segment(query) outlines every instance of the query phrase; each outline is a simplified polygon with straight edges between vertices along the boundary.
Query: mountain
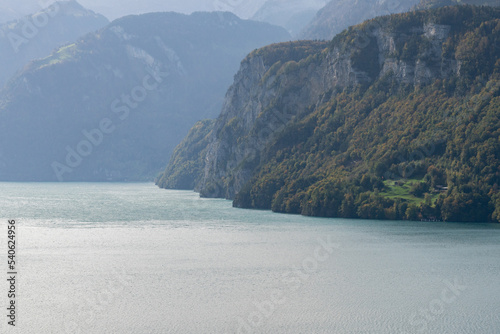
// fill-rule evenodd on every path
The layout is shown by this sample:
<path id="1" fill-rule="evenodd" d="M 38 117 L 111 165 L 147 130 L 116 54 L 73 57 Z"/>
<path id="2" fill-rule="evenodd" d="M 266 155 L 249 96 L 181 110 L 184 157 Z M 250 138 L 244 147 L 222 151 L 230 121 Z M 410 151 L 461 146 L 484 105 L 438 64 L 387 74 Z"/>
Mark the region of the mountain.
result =
<path id="1" fill-rule="evenodd" d="M 241 1 L 229 0 L 145 0 L 139 1 L 135 0 L 81 0 L 81 3 L 85 6 L 103 14 L 110 19 L 116 19 L 124 16 L 141 14 L 151 12 L 160 12 L 171 11 L 188 14 L 198 11 L 226 11 L 231 12 L 241 18 L 249 19 L 266 0 Z"/>
<path id="2" fill-rule="evenodd" d="M 157 185 L 165 187 L 176 183 L 170 178 L 180 168 L 202 170 L 194 179 L 195 189 L 205 197 L 223 197 L 234 200 L 234 206 L 316 216 L 355 218 L 500 222 L 500 8 L 457 6 L 380 17 L 343 31 L 330 42 L 296 42 L 269 46 L 253 52 L 244 60 L 227 95 L 222 111 L 211 129 L 204 129 L 207 139 L 192 141 L 196 144 L 208 146 L 195 149 L 179 146 L 177 159 L 171 163 Z M 185 169 L 181 175 L 190 175 Z"/>
<path id="3" fill-rule="evenodd" d="M 197 120 L 216 116 L 221 107 L 224 95 L 243 57 L 254 49 L 270 43 L 290 39 L 289 34 L 284 29 L 264 23 L 242 20 L 230 13 L 196 13 L 189 15 L 170 13 L 154 13 L 137 16 L 130 16 L 117 20 L 98 32 L 86 35 L 73 44 L 69 44 L 55 51 L 48 57 L 31 63 L 0 92 L 0 181 L 51 181 L 152 180 L 167 162 L 172 150 Z"/>
<path id="4" fill-rule="evenodd" d="M 114 20 L 125 16 L 143 14 L 153 12 L 177 12 L 186 14 L 190 14 L 197 11 L 216 11 L 221 12 L 229 11 L 241 18 L 250 19 L 266 0 L 241 1 L 229 0 L 145 0 L 139 1 L 135 0 L 78 0 L 85 7 L 102 14 L 110 20 Z M 16 20 L 35 12 L 52 4 L 56 0 L 0 0 L 0 23 Z"/>
<path id="5" fill-rule="evenodd" d="M 21 20 L 14 21 L 0 25 L 0 64 L 0 87 L 4 86 L 7 80 L 30 61 L 47 56 L 56 48 L 73 41 L 83 35 L 101 28 L 109 23 L 105 17 L 88 10 L 79 5 L 76 1 L 57 2 L 35 14 L 27 16 Z"/>
<path id="6" fill-rule="evenodd" d="M 349 27 L 361 23 L 366 20 L 379 16 L 405 12 L 410 10 L 414 6 L 418 4 L 420 0 L 400 0 L 396 1 L 388 0 L 377 1 L 369 0 L 332 0 L 326 6 L 319 10 L 315 17 L 312 20 L 303 30 L 299 35 L 300 38 L 314 40 L 314 39 L 325 40 L 330 40 L 337 34 Z"/>
<path id="7" fill-rule="evenodd" d="M 254 15 L 252 18 L 254 20 L 266 22 L 286 28 L 292 36 L 296 36 L 314 17 L 318 11 L 320 9 L 325 6 L 325 0 L 267 0 L 264 4 Z"/>

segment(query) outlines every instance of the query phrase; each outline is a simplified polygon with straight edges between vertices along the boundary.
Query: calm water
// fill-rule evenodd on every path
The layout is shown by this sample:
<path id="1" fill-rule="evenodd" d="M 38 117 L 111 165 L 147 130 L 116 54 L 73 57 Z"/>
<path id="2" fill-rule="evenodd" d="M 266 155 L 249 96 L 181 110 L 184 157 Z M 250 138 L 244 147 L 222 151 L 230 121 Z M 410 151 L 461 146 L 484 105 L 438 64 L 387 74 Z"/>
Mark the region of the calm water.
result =
<path id="1" fill-rule="evenodd" d="M 500 333 L 500 226 L 483 224 L 479 225 L 323 219 L 233 209 L 229 201 L 200 199 L 195 193 L 161 190 L 150 184 L 25 184 L 0 183 L 0 215 L 2 222 L 0 233 L 0 292 L 0 332 L 35 333 L 391 333 Z M 18 221 L 18 322 L 15 330 L 7 326 L 6 239 L 8 218 Z"/>

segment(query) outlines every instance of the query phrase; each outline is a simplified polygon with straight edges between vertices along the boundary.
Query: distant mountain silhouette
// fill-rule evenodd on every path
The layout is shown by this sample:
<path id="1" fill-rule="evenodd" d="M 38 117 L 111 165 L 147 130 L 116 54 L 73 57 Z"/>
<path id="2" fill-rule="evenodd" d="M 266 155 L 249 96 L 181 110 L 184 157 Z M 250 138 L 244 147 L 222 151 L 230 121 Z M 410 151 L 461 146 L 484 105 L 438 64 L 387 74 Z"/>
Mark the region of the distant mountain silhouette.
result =
<path id="1" fill-rule="evenodd" d="M 103 16 L 95 13 L 84 8 L 75 1 L 64 1 L 55 3 L 47 8 L 26 17 L 0 25 L 0 65 L 0 89 L 8 79 L 29 62 L 35 59 L 46 57 L 55 49 L 67 43 L 74 42 L 78 37 L 101 28 L 110 22 Z"/>
<path id="2" fill-rule="evenodd" d="M 165 165 L 174 147 L 197 120 L 215 116 L 220 110 L 224 96 L 241 61 L 251 50 L 270 43 L 290 39 L 289 34 L 284 29 L 264 23 L 242 20 L 230 13 L 195 13 L 189 16 L 175 13 L 154 13 L 135 16 L 129 16 L 115 21 L 103 29 L 82 38 L 53 52 L 49 57 L 33 62 L 8 83 L 0 95 L 0 180 L 66 181 L 75 180 L 95 181 L 108 180 L 151 180 Z"/>

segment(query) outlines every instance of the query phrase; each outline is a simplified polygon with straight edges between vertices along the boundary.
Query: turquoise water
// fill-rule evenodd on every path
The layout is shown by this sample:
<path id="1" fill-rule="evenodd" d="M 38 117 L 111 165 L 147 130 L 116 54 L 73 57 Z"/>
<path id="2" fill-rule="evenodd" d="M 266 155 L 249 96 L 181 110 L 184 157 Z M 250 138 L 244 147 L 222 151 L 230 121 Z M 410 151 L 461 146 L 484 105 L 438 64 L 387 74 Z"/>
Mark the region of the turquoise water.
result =
<path id="1" fill-rule="evenodd" d="M 0 323 L 1 332 L 38 333 L 500 333 L 500 229 L 498 225 L 319 219 L 260 211 L 233 209 L 230 201 L 201 199 L 193 192 L 160 190 L 152 184 L 88 184 L 0 183 L 0 252 L 5 253 L 0 276 L 0 308 L 5 310 L 7 301 L 6 265 L 7 219 L 16 219 L 18 230 L 18 322 L 14 331 L 8 324 L 4 314 Z"/>

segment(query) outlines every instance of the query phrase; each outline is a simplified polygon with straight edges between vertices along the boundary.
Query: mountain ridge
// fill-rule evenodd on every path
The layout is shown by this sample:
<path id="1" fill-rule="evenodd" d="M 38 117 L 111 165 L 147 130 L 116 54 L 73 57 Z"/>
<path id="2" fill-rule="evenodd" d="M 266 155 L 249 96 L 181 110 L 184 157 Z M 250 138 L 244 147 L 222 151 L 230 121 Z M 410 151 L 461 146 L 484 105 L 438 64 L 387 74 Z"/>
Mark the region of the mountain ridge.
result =
<path id="1" fill-rule="evenodd" d="M 1 91 L 0 175 L 0 180 L 51 181 L 119 181 L 152 180 L 165 164 L 172 150 L 197 120 L 215 116 L 221 105 L 223 96 L 241 60 L 250 51 L 265 44 L 290 39 L 285 29 L 264 23 L 242 20 L 229 13 L 196 13 L 189 15 L 173 13 L 150 13 L 118 19 L 99 31 L 85 36 L 73 43 L 56 50 L 48 57 L 32 62 Z M 96 136 L 88 139 L 89 132 Z"/>
<path id="2" fill-rule="evenodd" d="M 22 19 L 0 24 L 0 47 L 3 51 L 0 55 L 0 60 L 5 66 L 0 67 L 0 88 L 4 85 L 13 75 L 32 60 L 44 57 L 51 53 L 54 49 L 68 43 L 72 43 L 81 36 L 99 29 L 110 23 L 104 16 L 84 8 L 76 0 L 56 2 L 34 14 L 27 16 Z"/>

